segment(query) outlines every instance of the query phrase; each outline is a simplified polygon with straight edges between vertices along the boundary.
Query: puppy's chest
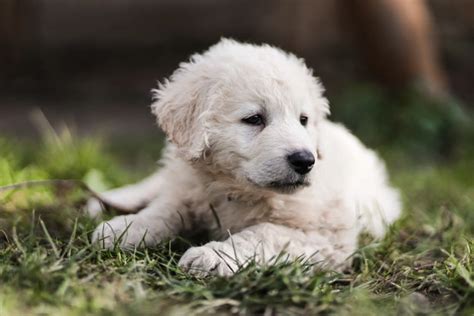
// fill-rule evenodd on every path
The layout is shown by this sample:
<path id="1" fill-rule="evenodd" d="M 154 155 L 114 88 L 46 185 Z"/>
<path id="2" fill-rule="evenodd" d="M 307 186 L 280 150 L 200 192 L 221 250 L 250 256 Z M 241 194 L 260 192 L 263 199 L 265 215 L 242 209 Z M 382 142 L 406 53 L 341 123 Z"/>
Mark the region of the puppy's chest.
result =
<path id="1" fill-rule="evenodd" d="M 222 198 L 212 199 L 210 204 L 211 212 L 209 220 L 212 231 L 221 236 L 224 237 L 228 236 L 228 233 L 236 233 L 247 227 L 263 222 L 265 222 L 266 214 L 270 211 L 263 206 L 239 201 L 232 200 L 222 196 Z"/>
<path id="2" fill-rule="evenodd" d="M 339 201 L 326 201 L 318 203 L 309 199 L 300 198 L 290 199 L 292 198 L 263 200 L 259 202 L 249 202 L 238 200 L 234 200 L 224 197 L 211 200 L 212 212 L 211 224 L 212 230 L 225 237 L 230 233 L 236 233 L 247 227 L 261 223 L 272 223 L 285 226 L 309 231 L 341 228 L 344 221 L 343 211 Z"/>

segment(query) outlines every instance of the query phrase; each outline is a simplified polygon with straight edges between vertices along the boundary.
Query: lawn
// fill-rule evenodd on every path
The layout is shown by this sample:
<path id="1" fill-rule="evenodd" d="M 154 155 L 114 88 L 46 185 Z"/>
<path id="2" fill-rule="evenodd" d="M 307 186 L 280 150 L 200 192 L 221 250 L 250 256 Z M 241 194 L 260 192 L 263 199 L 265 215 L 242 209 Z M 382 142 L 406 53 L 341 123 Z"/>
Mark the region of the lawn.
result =
<path id="1" fill-rule="evenodd" d="M 303 259 L 298 262 L 287 262 L 284 258 L 274 267 L 248 266 L 229 279 L 214 278 L 196 279 L 177 269 L 178 258 L 190 244 L 197 241 L 176 240 L 165 242 L 156 248 L 131 252 L 100 250 L 91 245 L 89 236 L 97 223 L 80 213 L 88 192 L 80 186 L 69 183 L 43 183 L 0 192 L 0 315 L 124 315 L 240 314 L 312 314 L 317 313 L 351 315 L 384 314 L 474 314 L 474 155 L 467 141 L 457 144 L 448 158 L 413 149 L 417 143 L 410 139 L 409 148 L 394 142 L 376 146 L 387 161 L 393 183 L 401 190 L 405 204 L 403 216 L 382 241 L 374 241 L 363 235 L 351 270 L 341 274 L 329 271 L 308 272 L 311 268 Z M 44 132 L 42 143 L 33 143 L 12 139 L 0 139 L 0 186 L 37 179 L 80 179 L 96 190 L 103 190 L 136 180 L 154 168 L 153 161 L 162 146 L 161 139 L 154 142 L 137 140 L 126 144 L 92 138 L 78 138 L 65 130 L 60 132 Z M 369 143 L 376 145 L 379 140 L 370 139 L 371 132 L 363 133 L 355 126 L 350 126 Z M 412 130 L 415 140 L 420 133 Z M 421 139 L 420 144 L 430 143 Z"/>

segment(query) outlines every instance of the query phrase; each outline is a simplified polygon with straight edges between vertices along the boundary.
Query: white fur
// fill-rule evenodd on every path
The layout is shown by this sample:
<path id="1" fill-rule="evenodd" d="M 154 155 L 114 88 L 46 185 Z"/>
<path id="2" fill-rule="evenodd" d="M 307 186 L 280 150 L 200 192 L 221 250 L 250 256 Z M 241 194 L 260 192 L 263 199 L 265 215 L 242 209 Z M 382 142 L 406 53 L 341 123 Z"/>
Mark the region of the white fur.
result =
<path id="1" fill-rule="evenodd" d="M 162 166 L 157 173 L 141 183 L 104 193 L 104 199 L 126 207 L 135 207 L 145 203 L 149 205 L 137 214 L 116 217 L 99 225 L 92 239 L 108 249 L 118 242 L 122 248 L 132 248 L 142 245 L 150 246 L 188 230 L 204 227 L 214 232 L 215 240 L 202 246 L 189 249 L 180 260 L 180 265 L 192 273 L 202 275 L 215 274 L 229 276 L 252 258 L 262 264 L 270 263 L 283 252 L 291 258 L 304 257 L 333 269 L 341 269 L 350 263 L 349 257 L 356 249 L 359 232 L 366 231 L 377 237 L 383 236 L 387 226 L 399 217 L 401 205 L 397 191 L 390 187 L 383 162 L 342 126 L 328 121 L 325 117 L 329 111 L 327 101 L 322 95 L 323 89 L 302 60 L 268 45 L 258 46 L 223 40 L 202 54 L 192 56 L 189 62 L 181 64 L 178 70 L 156 90 L 152 110 L 170 141 L 164 151 Z M 313 170 L 306 176 L 299 175 L 290 168 L 286 156 L 294 150 L 309 150 L 317 159 Z M 265 126 L 253 126 L 243 123 L 242 119 L 258 113 L 265 115 Z M 309 120 L 306 127 L 299 122 L 303 113 Z M 98 205 L 90 202 L 90 213 L 97 213 Z"/>

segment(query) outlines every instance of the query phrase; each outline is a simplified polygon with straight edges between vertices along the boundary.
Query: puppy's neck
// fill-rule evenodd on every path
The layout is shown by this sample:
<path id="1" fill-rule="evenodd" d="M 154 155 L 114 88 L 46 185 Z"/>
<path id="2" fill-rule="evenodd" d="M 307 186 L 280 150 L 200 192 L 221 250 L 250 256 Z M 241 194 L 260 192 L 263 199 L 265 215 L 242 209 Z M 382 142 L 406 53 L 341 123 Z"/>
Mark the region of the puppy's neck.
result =
<path id="1" fill-rule="evenodd" d="M 203 184 L 210 201 L 220 201 L 244 203 L 247 205 L 254 205 L 262 203 L 266 203 L 274 197 L 276 193 L 250 186 L 246 183 L 242 183 L 235 179 L 227 175 L 213 172 L 211 173 L 201 170 L 203 182 Z"/>

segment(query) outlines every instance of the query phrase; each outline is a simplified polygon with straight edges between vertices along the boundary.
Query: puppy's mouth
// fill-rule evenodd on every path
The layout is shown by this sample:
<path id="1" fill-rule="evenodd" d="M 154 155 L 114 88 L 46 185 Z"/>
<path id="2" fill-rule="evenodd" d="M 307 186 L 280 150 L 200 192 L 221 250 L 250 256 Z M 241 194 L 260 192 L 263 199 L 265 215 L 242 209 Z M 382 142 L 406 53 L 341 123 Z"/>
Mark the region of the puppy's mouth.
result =
<path id="1" fill-rule="evenodd" d="M 261 189 L 268 190 L 278 193 L 286 194 L 290 194 L 302 188 L 310 186 L 310 178 L 306 175 L 300 175 L 296 176 L 294 175 L 288 175 L 287 177 L 276 180 L 260 181 L 256 181 L 247 175 L 246 180 L 251 183 L 256 187 Z"/>
<path id="2" fill-rule="evenodd" d="M 302 178 L 295 181 L 290 182 L 282 181 L 274 181 L 269 183 L 266 187 L 274 191 L 276 191 L 280 193 L 288 193 L 286 194 L 292 193 L 301 188 L 306 187 L 310 185 L 309 181 L 305 178 Z"/>

